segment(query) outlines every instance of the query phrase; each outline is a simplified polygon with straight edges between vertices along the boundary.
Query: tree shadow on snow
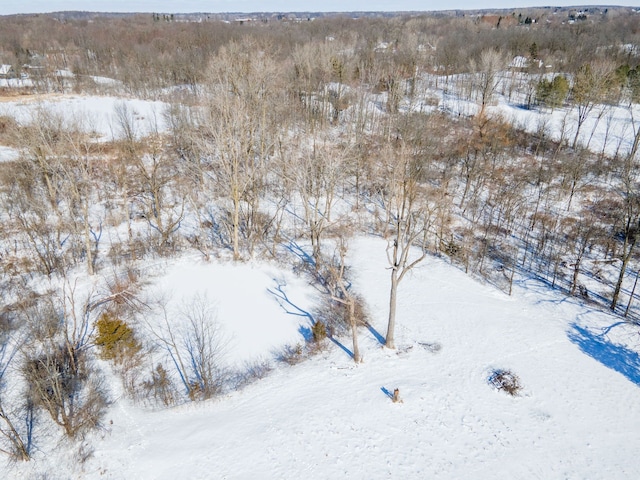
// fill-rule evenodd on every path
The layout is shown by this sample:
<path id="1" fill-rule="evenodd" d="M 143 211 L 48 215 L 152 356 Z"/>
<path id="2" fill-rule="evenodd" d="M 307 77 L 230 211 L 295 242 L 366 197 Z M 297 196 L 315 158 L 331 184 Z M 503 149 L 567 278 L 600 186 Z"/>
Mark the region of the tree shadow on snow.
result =
<path id="1" fill-rule="evenodd" d="M 310 267 L 315 267 L 315 261 L 312 255 L 308 253 L 299 245 L 293 240 L 289 240 L 289 242 L 284 245 L 285 249 L 291 253 L 296 257 L 304 264 Z"/>
<path id="2" fill-rule="evenodd" d="M 267 292 L 273 296 L 280 306 L 287 314 L 300 317 L 306 318 L 309 326 L 314 326 L 315 320 L 310 312 L 298 306 L 291 301 L 284 290 L 286 283 L 274 278 L 276 284 L 276 288 L 268 288 Z M 311 328 L 300 323 L 298 330 L 299 332 L 307 342 L 313 340 L 313 334 Z"/>
<path id="3" fill-rule="evenodd" d="M 302 335 L 306 342 L 311 342 L 313 339 L 313 334 L 312 329 L 303 325 L 299 325 L 298 332 Z"/>
<path id="4" fill-rule="evenodd" d="M 385 345 L 386 341 L 385 337 L 380 334 L 369 322 L 365 323 L 366 327 L 373 336 L 381 345 Z"/>
<path id="5" fill-rule="evenodd" d="M 339 341 L 333 337 L 328 337 L 332 343 L 333 343 L 343 351 L 350 357 L 353 358 L 354 356 L 352 351 Z"/>
<path id="6" fill-rule="evenodd" d="M 267 292 L 273 296 L 284 311 L 288 314 L 307 318 L 312 326 L 315 322 L 311 313 L 299 307 L 292 302 L 284 290 L 287 283 L 274 278 L 273 280 L 276 282 L 276 288 L 267 288 Z"/>
<path id="7" fill-rule="evenodd" d="M 587 329 L 576 324 L 572 324 L 570 329 L 567 334 L 570 341 L 575 344 L 585 353 L 598 361 L 607 367 L 620 373 L 636 385 L 640 386 L 640 355 L 636 352 L 624 346 L 611 343 L 602 335 L 595 334 Z"/>
<path id="8" fill-rule="evenodd" d="M 392 392 L 385 387 L 384 386 L 380 388 L 383 393 L 384 394 L 392 400 L 393 400 L 394 396 Z"/>

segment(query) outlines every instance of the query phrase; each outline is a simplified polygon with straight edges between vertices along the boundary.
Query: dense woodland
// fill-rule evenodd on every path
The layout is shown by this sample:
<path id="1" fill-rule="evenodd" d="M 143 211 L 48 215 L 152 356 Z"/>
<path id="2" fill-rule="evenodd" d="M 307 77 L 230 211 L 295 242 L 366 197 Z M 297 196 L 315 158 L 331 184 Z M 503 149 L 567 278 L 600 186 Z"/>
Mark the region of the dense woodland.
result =
<path id="1" fill-rule="evenodd" d="M 188 337 L 176 339 L 168 318 L 161 329 L 146 319 L 150 307 L 138 294 L 145 281 L 145 264 L 163 258 L 197 253 L 209 262 L 267 260 L 290 266 L 316 282 L 321 299 L 314 335 L 353 335 L 354 361 L 361 359 L 355 333 L 366 321 L 366 307 L 349 285 L 348 239 L 361 234 L 387 238 L 391 285 L 387 346 L 394 349 L 395 299 L 404 277 L 425 255 L 437 255 L 508 293 L 518 276 L 529 276 L 634 321 L 640 318 L 633 301 L 639 263 L 636 248 L 640 226 L 640 119 L 633 116 L 640 101 L 640 14 L 627 7 L 604 10 L 536 9 L 498 13 L 305 18 L 300 21 L 289 16 L 225 22 L 209 17 L 189 21 L 165 15 L 72 17 L 42 15 L 0 17 L 0 59 L 22 83 L 3 86 L 3 97 L 76 93 L 160 100 L 168 106 L 150 126 L 144 134 L 135 128 L 133 111 L 124 103 L 114 112 L 116 139 L 100 139 L 87 130 L 82 120 L 39 110 L 30 123 L 0 118 L 0 144 L 19 150 L 19 159 L 0 163 L 0 344 L 0 449 L 11 456 L 28 461 L 36 425 L 48 422 L 72 439 L 99 425 L 110 396 L 101 371 L 109 364 L 132 398 L 155 408 L 205 398 L 264 373 L 258 364 L 245 372 L 222 372 L 216 368 L 215 332 L 206 326 L 207 305 L 192 305 Z M 527 110 L 565 111 L 573 120 L 558 136 L 543 124 L 528 129 L 490 112 L 498 97 Z M 623 134 L 594 149 L 585 126 L 590 115 L 603 125 L 613 121 L 613 110 L 626 109 L 631 119 Z M 151 369 L 143 358 L 155 355 L 154 347 L 170 354 Z M 91 293 L 76 287 L 79 278 L 98 278 Z M 293 362 L 301 349 L 291 348 L 282 355 Z"/>

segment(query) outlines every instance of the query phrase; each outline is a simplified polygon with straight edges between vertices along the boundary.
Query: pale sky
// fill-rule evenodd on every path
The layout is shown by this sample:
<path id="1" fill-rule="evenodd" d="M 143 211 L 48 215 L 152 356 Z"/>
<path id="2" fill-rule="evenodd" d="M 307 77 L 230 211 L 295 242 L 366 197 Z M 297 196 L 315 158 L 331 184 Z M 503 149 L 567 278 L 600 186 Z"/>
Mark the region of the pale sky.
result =
<path id="1" fill-rule="evenodd" d="M 422 11 L 466 9 L 515 8 L 535 6 L 616 5 L 640 7 L 640 0 L 595 0 L 581 4 L 579 0 L 450 0 L 446 1 L 422 0 L 312 0 L 305 1 L 295 0 L 186 0 L 179 1 L 171 0 L 25 0 L 21 1 L 9 0 L 0 0 L 0 15 L 23 13 L 39 13 L 59 11 L 135 12 L 187 13 L 196 12 L 300 12 L 304 11 L 331 12 L 364 11 Z"/>

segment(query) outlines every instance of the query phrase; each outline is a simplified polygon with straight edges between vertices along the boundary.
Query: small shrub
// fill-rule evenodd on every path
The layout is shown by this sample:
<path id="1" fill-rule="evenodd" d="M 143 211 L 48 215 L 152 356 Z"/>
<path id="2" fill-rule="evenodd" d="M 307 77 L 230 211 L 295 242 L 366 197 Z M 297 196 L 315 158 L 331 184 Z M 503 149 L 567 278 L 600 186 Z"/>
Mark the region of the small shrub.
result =
<path id="1" fill-rule="evenodd" d="M 277 353 L 276 357 L 278 361 L 286 363 L 289 365 L 294 365 L 300 363 L 304 357 L 304 348 L 302 344 L 298 344 L 294 346 L 288 344 Z"/>
<path id="2" fill-rule="evenodd" d="M 100 349 L 100 357 L 106 360 L 112 360 L 116 363 L 120 363 L 135 356 L 140 352 L 141 348 L 140 344 L 135 337 L 133 330 L 122 320 L 107 312 L 102 314 L 96 323 L 97 333 L 95 339 L 95 343 Z"/>
<path id="3" fill-rule="evenodd" d="M 327 336 L 327 329 L 325 324 L 321 321 L 316 321 L 312 328 L 313 341 L 317 343 L 323 341 Z"/>
<path id="4" fill-rule="evenodd" d="M 136 296 L 142 283 L 139 277 L 139 273 L 136 269 L 128 268 L 124 274 L 118 276 L 108 284 L 109 292 L 109 309 L 114 315 L 121 316 L 125 315 L 129 312 L 137 312 L 141 305 Z"/>
<path id="5" fill-rule="evenodd" d="M 165 368 L 159 363 L 151 373 L 151 378 L 143 382 L 142 386 L 146 394 L 146 398 L 152 397 L 157 403 L 161 403 L 165 406 L 172 406 L 176 401 L 176 390 Z"/>
<path id="6" fill-rule="evenodd" d="M 74 395 L 78 389 L 81 381 L 85 379 L 85 372 L 79 367 L 83 363 L 77 351 L 68 349 L 61 344 L 36 357 L 28 357 L 24 367 L 24 373 L 31 390 L 32 398 L 37 406 L 44 406 L 53 409 L 56 414 L 58 405 L 52 402 L 58 401 L 58 397 L 64 401 Z"/>
<path id="7" fill-rule="evenodd" d="M 238 390 L 250 384 L 267 377 L 273 369 L 273 365 L 267 360 L 255 360 L 257 361 L 246 362 L 240 368 L 235 371 L 230 373 L 228 383 L 233 390 Z"/>
<path id="8" fill-rule="evenodd" d="M 188 388 L 188 396 L 191 401 L 201 400 L 205 396 L 203 390 L 201 383 L 195 380 L 189 383 Z"/>
<path id="9" fill-rule="evenodd" d="M 512 396 L 518 395 L 522 387 L 518 376 L 509 370 L 494 370 L 491 374 L 488 380 L 491 385 L 498 390 L 504 391 Z"/>
<path id="10" fill-rule="evenodd" d="M 245 376 L 249 381 L 254 380 L 259 380 L 264 378 L 268 376 L 273 369 L 273 367 L 269 361 L 265 360 L 257 360 L 259 361 L 249 362 L 245 363 L 244 372 Z"/>
<path id="11" fill-rule="evenodd" d="M 19 126 L 17 122 L 13 117 L 2 115 L 0 118 L 0 138 L 3 144 L 11 145 L 15 144 L 15 139 Z"/>
<path id="12" fill-rule="evenodd" d="M 441 240 L 440 249 L 448 256 L 454 258 L 459 256 L 462 250 L 461 246 L 452 239 L 450 240 Z"/>

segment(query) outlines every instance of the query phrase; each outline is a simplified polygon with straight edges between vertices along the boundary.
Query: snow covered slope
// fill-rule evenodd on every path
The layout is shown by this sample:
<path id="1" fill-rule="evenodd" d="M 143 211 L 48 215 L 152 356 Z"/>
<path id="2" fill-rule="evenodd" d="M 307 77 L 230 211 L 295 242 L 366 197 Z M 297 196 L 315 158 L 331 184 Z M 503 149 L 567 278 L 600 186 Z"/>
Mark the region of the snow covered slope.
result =
<path id="1" fill-rule="evenodd" d="M 346 338 L 341 347 L 328 341 L 326 350 L 297 366 L 279 366 L 270 376 L 220 399 L 156 411 L 145 410 L 122 399 L 116 400 L 106 418 L 104 431 L 93 441 L 95 452 L 81 467 L 59 449 L 58 453 L 12 470 L 13 478 L 23 478 L 51 465 L 46 478 L 69 478 L 71 469 L 81 478 L 138 479 L 299 479 L 473 478 L 616 479 L 640 478 L 640 462 L 636 453 L 640 419 L 639 397 L 640 363 L 637 328 L 618 323 L 618 319 L 549 290 L 534 281 L 521 281 L 510 297 L 472 279 L 440 259 L 429 258 L 399 285 L 397 352 L 382 348 L 379 338 L 385 331 L 388 282 L 384 241 L 363 237 L 351 245 L 351 260 L 356 290 L 365 296 L 372 314 L 372 328 L 360 331 L 365 363 L 355 366 L 345 350 L 351 348 Z M 209 283 L 243 281 L 249 287 L 220 289 L 219 312 L 261 296 L 256 278 L 270 278 L 267 266 L 222 267 L 211 265 L 180 267 L 159 283 L 175 280 L 188 289 L 200 279 Z M 487 379 L 493 369 L 509 369 L 519 376 L 523 387 L 519 396 L 512 397 L 489 386 Z M 281 319 L 282 312 L 265 306 L 260 307 L 263 322 L 284 342 L 291 342 L 291 324 Z M 290 279 L 291 304 L 299 302 L 305 286 Z M 289 314 L 297 325 L 309 327 L 308 320 L 292 307 Z M 398 387 L 403 403 L 393 403 L 388 394 Z M 236 348 L 242 351 L 244 339 L 237 337 Z"/>

